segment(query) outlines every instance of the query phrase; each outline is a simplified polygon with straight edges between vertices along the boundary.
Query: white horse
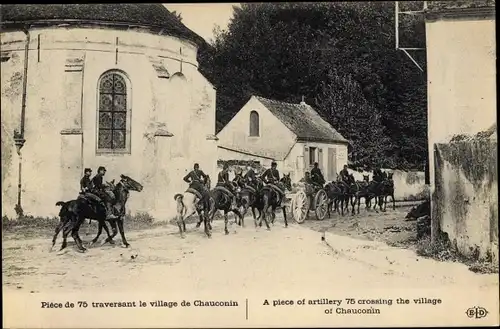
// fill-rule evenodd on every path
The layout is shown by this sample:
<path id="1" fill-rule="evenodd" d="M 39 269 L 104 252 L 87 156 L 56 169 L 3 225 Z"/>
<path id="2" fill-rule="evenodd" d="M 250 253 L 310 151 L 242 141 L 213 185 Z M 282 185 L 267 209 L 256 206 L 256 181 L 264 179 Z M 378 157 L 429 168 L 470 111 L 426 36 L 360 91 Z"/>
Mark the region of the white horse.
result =
<path id="1" fill-rule="evenodd" d="M 176 201 L 176 205 L 177 210 L 176 221 L 180 232 L 181 238 L 185 238 L 186 226 L 185 220 L 197 212 L 200 220 L 196 226 L 199 227 L 203 220 L 205 233 L 210 239 L 211 235 L 211 226 L 209 222 L 209 218 L 208 214 L 210 210 L 209 204 L 210 200 L 207 201 L 207 204 L 200 204 L 200 199 L 196 192 L 190 192 L 191 188 L 183 193 L 179 193 L 174 196 L 174 200 Z M 210 187 L 210 179 L 206 178 L 205 186 L 209 191 Z"/>

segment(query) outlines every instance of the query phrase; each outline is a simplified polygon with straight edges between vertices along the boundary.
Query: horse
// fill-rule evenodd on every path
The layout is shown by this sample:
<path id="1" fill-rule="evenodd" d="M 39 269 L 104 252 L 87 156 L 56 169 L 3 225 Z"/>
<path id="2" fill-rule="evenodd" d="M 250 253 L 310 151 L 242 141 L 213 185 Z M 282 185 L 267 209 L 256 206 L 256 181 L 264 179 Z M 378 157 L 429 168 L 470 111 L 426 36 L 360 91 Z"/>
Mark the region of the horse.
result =
<path id="1" fill-rule="evenodd" d="M 342 214 L 344 217 L 344 211 L 348 209 L 349 201 L 350 199 L 348 193 L 349 193 L 348 188 L 348 184 L 341 181 L 331 181 L 325 185 L 325 190 L 329 199 L 328 214 L 329 218 L 331 217 L 330 213 L 330 209 L 333 205 L 333 210 L 336 210 L 338 214 Z M 339 208 L 339 202 L 340 204 L 340 211 Z"/>
<path id="2" fill-rule="evenodd" d="M 237 197 L 238 206 L 243 209 L 240 211 L 243 219 L 241 225 L 244 226 L 244 218 L 249 208 L 251 208 L 254 221 L 256 220 L 256 210 L 259 211 L 259 219 L 262 214 L 258 209 L 257 204 L 259 197 L 259 191 L 263 188 L 264 184 L 260 178 L 256 178 L 256 182 L 251 183 L 247 180 L 243 179 L 235 182 L 238 184 Z"/>
<path id="3" fill-rule="evenodd" d="M 113 235 L 110 235 L 106 222 L 106 210 L 104 206 L 92 198 L 82 197 L 67 202 L 61 201 L 56 202 L 56 206 L 62 206 L 59 214 L 60 218 L 60 222 L 56 228 L 52 241 L 51 251 L 54 246 L 59 232 L 63 229 L 63 240 L 60 251 L 67 247 L 67 237 L 70 231 L 80 252 L 85 252 L 86 250 L 78 234 L 80 226 L 86 218 L 93 219 L 98 221 L 98 234 L 91 242 L 90 247 L 96 243 L 104 228 L 108 236 L 104 243 L 109 242 L 113 244 L 113 238 L 116 236 L 119 229 L 123 244 L 126 248 L 130 246 L 125 237 L 123 225 L 125 210 L 125 206 L 129 196 L 129 191 L 134 191 L 141 192 L 143 188 L 141 184 L 129 177 L 122 174 L 119 183 L 115 185 L 113 192 L 114 196 L 113 207 L 119 218 L 109 220 L 113 230 Z"/>
<path id="4" fill-rule="evenodd" d="M 377 205 L 378 205 L 380 210 L 382 211 L 383 200 L 382 196 L 384 185 L 383 187 L 383 183 L 388 177 L 387 173 L 385 171 L 381 171 L 381 176 L 380 174 L 377 178 L 374 174 L 373 179 L 373 187 L 375 192 L 375 196 L 374 197 L 375 203 L 372 209 L 376 209 Z"/>
<path id="5" fill-rule="evenodd" d="M 113 232 L 113 237 L 116 236 L 117 232 L 117 225 L 113 222 L 115 222 L 115 218 L 110 218 L 112 219 L 106 219 L 107 222 L 111 225 Z M 86 230 L 85 234 L 86 236 L 90 235 L 90 231 L 91 225 L 93 219 L 89 219 L 87 227 L 86 225 Z M 113 190 L 115 187 L 115 181 L 114 179 L 110 182 L 106 182 L 105 185 L 106 183 L 108 189 Z M 96 195 L 94 199 L 92 194 L 87 194 L 87 197 L 90 197 L 99 202 L 100 200 Z M 111 243 L 115 243 L 112 240 Z"/>
<path id="6" fill-rule="evenodd" d="M 235 208 L 232 208 L 232 199 L 225 190 L 227 189 L 221 186 L 217 186 L 212 190 L 210 192 L 210 205 L 209 218 L 211 223 L 218 209 L 224 211 L 225 235 L 230 234 L 227 227 L 228 223 L 228 213 L 232 212 L 239 218 L 238 225 L 241 225 L 243 221 L 243 217 L 239 210 Z M 201 224 L 201 220 L 200 222 L 197 224 Z"/>
<path id="7" fill-rule="evenodd" d="M 382 199 L 383 197 L 384 207 L 383 211 L 386 211 L 387 201 L 388 197 L 390 196 L 392 200 L 393 206 L 393 210 L 395 210 L 395 201 L 394 194 L 395 190 L 394 188 L 393 173 L 389 173 L 387 179 L 383 181 L 381 197 Z"/>
<path id="8" fill-rule="evenodd" d="M 363 181 L 357 181 L 355 182 L 356 190 L 355 197 L 356 199 L 355 204 L 357 204 L 357 214 L 361 213 L 360 212 L 360 202 L 361 198 L 365 198 L 365 209 L 367 210 L 371 208 L 370 203 L 371 199 L 375 197 L 375 193 L 369 188 L 371 187 L 369 179 L 369 175 L 363 175 Z"/>
<path id="9" fill-rule="evenodd" d="M 176 201 L 177 209 L 176 221 L 179 228 L 181 238 L 185 238 L 186 226 L 185 220 L 197 212 L 200 219 L 196 226 L 198 228 L 203 220 L 204 224 L 204 230 L 207 237 L 211 238 L 211 226 L 208 220 L 208 213 L 211 207 L 210 204 L 211 200 L 209 194 L 211 182 L 209 176 L 207 175 L 203 184 L 200 188 L 203 188 L 207 190 L 207 195 L 204 199 L 201 193 L 195 188 L 197 184 L 191 183 L 188 189 L 183 193 L 178 193 L 174 195 L 174 200 Z"/>
<path id="10" fill-rule="evenodd" d="M 324 186 L 324 188 L 327 194 L 328 199 L 328 203 L 327 212 L 329 218 L 331 218 L 331 214 L 330 209 L 333 207 L 334 212 L 336 209 L 339 214 L 340 214 L 340 209 L 339 211 L 338 205 L 339 201 L 341 202 L 342 214 L 343 216 L 344 214 L 344 197 L 342 187 L 338 182 L 333 181 L 328 183 Z"/>
<path id="11" fill-rule="evenodd" d="M 257 203 L 257 208 L 261 214 L 259 217 L 259 221 L 258 226 L 262 226 L 262 218 L 265 221 L 267 229 L 270 230 L 269 223 L 267 219 L 267 215 L 271 215 L 271 223 L 274 224 L 275 216 L 275 211 L 278 205 L 277 200 L 277 193 L 272 185 L 268 184 L 261 189 L 259 197 Z M 292 190 L 290 174 L 284 174 L 277 184 L 273 184 L 283 192 L 287 189 L 290 191 Z M 282 205 L 283 216 L 284 216 L 285 227 L 288 227 L 288 224 L 286 214 L 286 206 Z M 254 219 L 255 225 L 257 228 L 257 219 Z M 269 209 L 272 211 L 269 214 Z"/>

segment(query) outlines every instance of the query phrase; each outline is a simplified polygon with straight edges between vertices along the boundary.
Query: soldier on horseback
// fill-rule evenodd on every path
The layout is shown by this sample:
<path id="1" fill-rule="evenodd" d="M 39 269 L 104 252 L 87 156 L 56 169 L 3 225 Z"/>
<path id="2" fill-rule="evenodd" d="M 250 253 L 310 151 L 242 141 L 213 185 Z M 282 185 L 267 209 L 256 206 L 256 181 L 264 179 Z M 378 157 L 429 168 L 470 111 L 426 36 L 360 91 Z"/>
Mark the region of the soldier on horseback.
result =
<path id="1" fill-rule="evenodd" d="M 311 171 L 311 179 L 314 185 L 315 185 L 322 188 L 325 183 L 325 180 L 323 175 L 321 172 L 321 171 L 318 166 L 319 166 L 317 162 L 314 163 L 314 167 Z"/>
<path id="2" fill-rule="evenodd" d="M 251 166 L 247 166 L 247 171 L 243 177 L 244 179 L 249 185 L 254 186 L 256 185 L 257 177 L 256 179 L 256 174 L 252 167 Z"/>
<path id="3" fill-rule="evenodd" d="M 80 183 L 80 193 L 83 194 L 90 191 L 92 188 L 92 182 L 90 178 L 92 173 L 92 170 L 89 168 L 85 168 L 84 172 L 84 176 L 81 178 Z"/>
<path id="4" fill-rule="evenodd" d="M 201 170 L 199 168 L 199 164 L 195 163 L 192 171 L 191 171 L 182 179 L 189 184 L 189 187 L 195 190 L 201 194 L 201 200 L 208 202 L 208 195 L 209 191 L 205 186 L 208 176 Z"/>
<path id="5" fill-rule="evenodd" d="M 344 165 L 343 169 L 340 172 L 340 181 L 344 186 L 347 190 L 349 187 L 349 179 L 350 181 L 349 173 L 347 169 L 347 165 Z"/>
<path id="6" fill-rule="evenodd" d="M 237 202 L 233 185 L 229 179 L 229 167 L 227 163 L 225 163 L 221 172 L 219 172 L 218 176 L 218 180 L 216 186 L 222 187 L 225 188 L 226 193 L 228 194 L 232 201 L 232 206 L 231 204 L 232 209 L 237 207 Z"/>
<path id="7" fill-rule="evenodd" d="M 97 174 L 92 178 L 91 183 L 92 184 L 90 192 L 96 195 L 103 200 L 105 205 L 106 211 L 106 215 L 107 219 L 116 219 L 117 217 L 113 214 L 112 207 L 112 203 L 114 199 L 114 195 L 112 191 L 111 192 L 103 182 L 104 174 L 105 176 L 106 171 L 105 167 L 101 166 L 98 169 Z"/>
<path id="8" fill-rule="evenodd" d="M 281 202 L 283 199 L 284 195 L 284 191 L 283 191 L 274 184 L 278 183 L 280 181 L 280 177 L 279 172 L 277 169 L 277 164 L 274 160 L 271 164 L 271 168 L 268 169 L 262 174 L 261 179 L 266 183 L 272 187 L 273 189 L 277 194 L 277 204 L 281 204 Z"/>
<path id="9" fill-rule="evenodd" d="M 236 185 L 237 186 L 241 188 L 245 187 L 245 180 L 242 174 L 242 170 L 241 168 L 237 168 L 236 170 L 235 168 L 235 176 L 233 180 L 233 181 Z"/>

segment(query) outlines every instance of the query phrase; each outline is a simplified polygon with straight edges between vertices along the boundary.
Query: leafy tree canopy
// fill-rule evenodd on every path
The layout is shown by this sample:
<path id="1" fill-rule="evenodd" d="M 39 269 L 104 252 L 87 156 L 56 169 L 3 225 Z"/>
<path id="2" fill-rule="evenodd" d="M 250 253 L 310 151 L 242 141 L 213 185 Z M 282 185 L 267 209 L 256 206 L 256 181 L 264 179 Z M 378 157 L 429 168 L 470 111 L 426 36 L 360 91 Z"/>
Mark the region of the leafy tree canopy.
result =
<path id="1" fill-rule="evenodd" d="M 289 102 L 298 103 L 302 96 L 329 122 L 352 143 L 351 161 L 368 166 L 379 165 L 403 169 L 416 168 L 423 169 L 427 156 L 427 114 L 426 75 L 417 68 L 404 53 L 395 49 L 394 12 L 394 2 L 335 2 L 331 3 L 245 3 L 240 7 L 234 7 L 234 16 L 225 32 L 218 30 L 214 42 L 200 49 L 199 59 L 201 72 L 217 87 L 217 113 L 218 131 L 222 128 L 253 95 Z M 422 47 L 425 43 L 425 29 L 423 21 L 418 16 L 402 21 L 402 42 L 408 47 Z M 418 7 L 420 2 L 406 2 L 406 6 Z M 418 59 L 421 66 L 425 63 L 425 52 Z"/>

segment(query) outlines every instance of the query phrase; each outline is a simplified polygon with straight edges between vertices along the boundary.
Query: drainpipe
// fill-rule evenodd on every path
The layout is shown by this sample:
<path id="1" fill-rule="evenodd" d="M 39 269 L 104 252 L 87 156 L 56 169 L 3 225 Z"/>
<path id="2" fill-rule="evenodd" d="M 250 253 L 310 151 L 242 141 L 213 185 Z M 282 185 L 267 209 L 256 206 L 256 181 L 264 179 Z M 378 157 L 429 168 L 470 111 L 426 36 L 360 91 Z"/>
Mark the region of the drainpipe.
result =
<path id="1" fill-rule="evenodd" d="M 14 140 L 17 151 L 19 163 L 18 164 L 18 191 L 17 204 L 15 208 L 16 212 L 19 216 L 23 216 L 22 202 L 22 154 L 21 150 L 25 143 L 24 135 L 25 129 L 25 116 L 26 108 L 27 86 L 28 62 L 29 56 L 29 52 L 30 36 L 28 26 L 21 30 L 26 34 L 25 49 L 24 68 L 22 92 L 21 117 L 20 127 L 20 131 L 14 131 Z"/>

